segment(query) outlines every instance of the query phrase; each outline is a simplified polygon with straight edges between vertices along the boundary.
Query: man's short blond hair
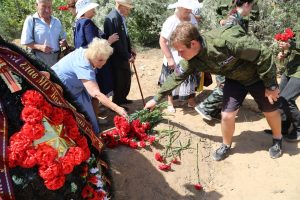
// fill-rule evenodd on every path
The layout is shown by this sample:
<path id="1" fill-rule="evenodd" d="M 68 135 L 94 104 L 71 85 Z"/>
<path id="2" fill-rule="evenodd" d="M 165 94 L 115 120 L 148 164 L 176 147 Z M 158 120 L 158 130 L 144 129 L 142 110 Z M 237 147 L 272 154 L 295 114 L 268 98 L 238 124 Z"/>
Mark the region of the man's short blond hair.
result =
<path id="1" fill-rule="evenodd" d="M 101 56 L 102 58 L 107 59 L 108 59 L 111 54 L 113 53 L 113 49 L 110 45 L 108 41 L 104 39 L 94 38 L 92 42 L 89 44 L 87 49 L 85 53 L 85 55 L 87 58 L 88 59 L 94 59 Z"/>
<path id="2" fill-rule="evenodd" d="M 180 43 L 184 45 L 189 48 L 191 47 L 191 41 L 194 40 L 200 41 L 200 34 L 196 26 L 189 22 L 182 22 L 182 23 L 178 25 L 172 33 L 170 39 L 171 46 L 173 46 L 174 43 Z"/>

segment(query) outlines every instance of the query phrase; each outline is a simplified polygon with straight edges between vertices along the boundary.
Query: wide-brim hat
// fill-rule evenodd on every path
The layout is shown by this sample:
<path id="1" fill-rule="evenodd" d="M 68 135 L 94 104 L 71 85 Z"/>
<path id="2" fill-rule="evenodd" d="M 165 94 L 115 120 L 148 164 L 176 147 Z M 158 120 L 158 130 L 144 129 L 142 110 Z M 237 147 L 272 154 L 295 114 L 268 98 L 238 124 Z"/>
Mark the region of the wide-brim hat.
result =
<path id="1" fill-rule="evenodd" d="M 129 8 L 133 8 L 134 7 L 132 1 L 133 0 L 115 0 L 115 2 L 121 5 L 125 6 Z"/>
<path id="2" fill-rule="evenodd" d="M 196 8 L 200 7 L 200 3 L 196 0 L 178 0 L 178 2 L 171 4 L 166 8 L 171 9 L 172 9 L 180 7 L 192 10 Z"/>
<path id="3" fill-rule="evenodd" d="M 75 5 L 76 9 L 76 14 L 77 12 L 76 16 L 77 20 L 79 18 L 88 11 L 95 8 L 99 6 L 99 4 L 90 2 L 90 0 L 80 0 L 78 1 L 77 1 Z"/>

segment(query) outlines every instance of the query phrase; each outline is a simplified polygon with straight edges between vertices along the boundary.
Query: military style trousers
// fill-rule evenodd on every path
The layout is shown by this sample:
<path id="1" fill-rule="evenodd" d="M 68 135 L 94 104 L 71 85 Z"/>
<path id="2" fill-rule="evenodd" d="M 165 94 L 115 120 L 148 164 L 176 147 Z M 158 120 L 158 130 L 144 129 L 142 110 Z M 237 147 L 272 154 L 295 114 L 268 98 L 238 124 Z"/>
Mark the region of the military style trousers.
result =
<path id="1" fill-rule="evenodd" d="M 284 73 L 281 78 L 280 87 L 280 106 L 283 112 L 282 113 L 282 132 L 287 133 L 291 125 L 295 132 L 296 130 L 297 134 L 300 134 L 300 112 L 298 107 L 297 106 L 295 100 L 299 97 L 300 93 L 300 78 L 291 77 L 287 77 Z"/>
<path id="2" fill-rule="evenodd" d="M 221 112 L 222 107 L 223 95 L 223 88 L 225 80 L 225 78 L 224 76 L 216 75 L 216 78 L 217 86 L 213 91 L 200 105 L 207 114 L 213 117 L 214 117 L 218 116 Z"/>

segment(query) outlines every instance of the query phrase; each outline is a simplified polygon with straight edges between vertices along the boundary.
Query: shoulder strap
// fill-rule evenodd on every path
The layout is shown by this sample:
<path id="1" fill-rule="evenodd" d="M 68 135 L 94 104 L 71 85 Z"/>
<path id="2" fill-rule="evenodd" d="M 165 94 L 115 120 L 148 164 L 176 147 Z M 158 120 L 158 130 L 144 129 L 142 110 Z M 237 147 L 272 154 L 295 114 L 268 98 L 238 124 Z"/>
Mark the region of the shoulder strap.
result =
<path id="1" fill-rule="evenodd" d="M 34 29 L 35 31 L 35 21 L 36 19 L 32 16 L 34 15 L 31 15 L 33 23 L 32 22 L 33 26 L 32 29 L 32 33 L 33 41 L 35 41 L 35 36 L 34 31 L 35 33 Z"/>

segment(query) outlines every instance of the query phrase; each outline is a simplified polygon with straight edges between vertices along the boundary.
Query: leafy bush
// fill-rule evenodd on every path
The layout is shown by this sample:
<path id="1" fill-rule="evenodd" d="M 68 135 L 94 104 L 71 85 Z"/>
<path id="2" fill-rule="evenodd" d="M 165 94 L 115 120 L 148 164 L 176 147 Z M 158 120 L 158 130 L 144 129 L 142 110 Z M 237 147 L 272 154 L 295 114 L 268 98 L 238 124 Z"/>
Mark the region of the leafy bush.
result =
<path id="1" fill-rule="evenodd" d="M 26 0 L 28 1 L 20 0 L 16 0 L 12 1 L 6 0 L 0 0 L 0 18 L 1 22 L 0 31 L 0 35 L 4 37 L 5 39 L 10 40 L 16 39 L 21 37 L 22 30 L 24 21 L 27 16 L 32 14 L 36 12 L 35 3 L 36 5 L 36 0 Z M 72 26 L 74 19 L 72 15 L 68 12 L 58 10 L 57 8 L 62 5 L 64 5 L 67 3 L 63 0 L 53 0 L 53 15 L 59 19 L 60 19 L 67 33 L 68 41 L 71 41 L 72 35 Z"/>
<path id="2" fill-rule="evenodd" d="M 129 18 L 127 23 L 130 35 L 133 41 L 138 44 L 144 46 L 158 46 L 159 35 L 161 28 L 162 24 L 171 13 L 171 12 L 167 10 L 167 6 L 170 1 L 168 0 L 159 0 L 161 1 L 153 0 L 133 0 L 134 8 Z M 110 12 L 111 8 L 115 5 L 114 0 L 110 0 L 105 2 L 100 3 L 101 6 L 95 19 L 96 23 L 101 27 L 103 27 L 103 22 L 106 15 Z"/>

